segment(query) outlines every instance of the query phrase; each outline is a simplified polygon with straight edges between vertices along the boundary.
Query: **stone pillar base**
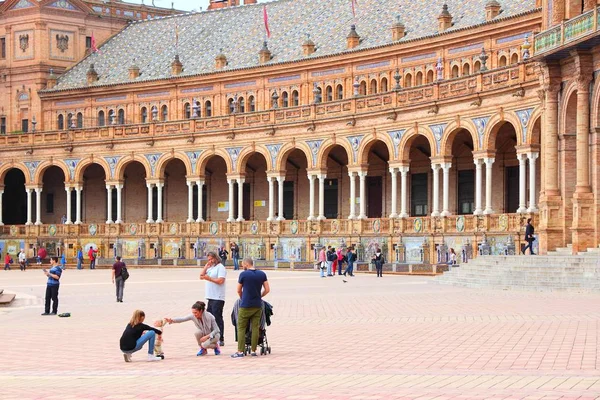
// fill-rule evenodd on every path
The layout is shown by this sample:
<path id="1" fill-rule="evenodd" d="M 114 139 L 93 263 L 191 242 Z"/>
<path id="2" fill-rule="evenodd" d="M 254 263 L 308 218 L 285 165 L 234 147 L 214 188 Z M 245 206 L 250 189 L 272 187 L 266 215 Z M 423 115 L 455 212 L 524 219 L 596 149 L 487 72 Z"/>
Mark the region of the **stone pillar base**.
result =
<path id="1" fill-rule="evenodd" d="M 543 254 L 565 246 L 563 233 L 563 229 L 561 223 L 563 217 L 562 208 L 562 200 L 561 196 L 546 196 L 542 195 L 540 198 L 539 209 L 539 218 L 537 231 L 539 232 L 539 253 Z"/>
<path id="2" fill-rule="evenodd" d="M 582 193 L 575 192 L 573 196 L 573 214 L 572 237 L 572 242 L 573 254 L 576 254 L 581 251 L 585 251 L 587 248 L 594 247 L 594 228 L 593 224 L 595 217 L 594 212 L 594 196 L 592 192 Z"/>

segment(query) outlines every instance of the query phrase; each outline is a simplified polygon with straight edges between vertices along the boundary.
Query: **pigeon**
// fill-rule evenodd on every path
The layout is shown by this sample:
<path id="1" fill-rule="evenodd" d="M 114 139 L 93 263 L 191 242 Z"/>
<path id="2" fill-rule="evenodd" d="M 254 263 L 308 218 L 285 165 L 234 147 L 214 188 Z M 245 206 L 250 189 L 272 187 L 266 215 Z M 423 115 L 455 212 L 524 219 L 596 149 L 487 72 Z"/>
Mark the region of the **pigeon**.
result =
<path id="1" fill-rule="evenodd" d="M 347 281 L 345 280 L 342 281 L 345 283 L 347 283 Z"/>

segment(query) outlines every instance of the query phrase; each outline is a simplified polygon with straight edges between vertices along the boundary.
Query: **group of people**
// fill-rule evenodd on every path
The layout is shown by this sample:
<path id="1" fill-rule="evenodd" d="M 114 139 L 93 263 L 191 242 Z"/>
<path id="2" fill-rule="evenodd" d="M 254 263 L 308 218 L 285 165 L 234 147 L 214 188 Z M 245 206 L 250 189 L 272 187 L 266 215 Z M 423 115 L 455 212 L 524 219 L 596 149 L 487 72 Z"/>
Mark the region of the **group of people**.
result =
<path id="1" fill-rule="evenodd" d="M 120 347 L 125 361 L 130 363 L 132 354 L 148 343 L 148 361 L 155 361 L 164 358 L 161 347 L 162 339 L 162 329 L 165 324 L 174 324 L 192 321 L 197 329 L 194 334 L 199 349 L 196 356 L 206 356 L 209 349 L 213 350 L 215 355 L 221 355 L 221 347 L 225 345 L 224 340 L 224 328 L 223 311 L 225 304 L 227 271 L 223 264 L 222 259 L 216 252 L 208 252 L 206 264 L 200 272 L 200 280 L 205 281 L 205 291 L 207 302 L 197 301 L 191 306 L 191 314 L 176 318 L 166 317 L 155 322 L 153 327 L 144 324 L 145 314 L 142 310 L 136 310 L 121 336 Z M 243 271 L 239 276 L 237 286 L 237 293 L 240 299 L 240 305 L 237 323 L 237 330 L 238 346 L 237 351 L 230 356 L 234 358 L 244 357 L 246 330 L 251 323 L 251 356 L 256 356 L 256 349 L 258 345 L 260 320 L 262 315 L 262 298 L 270 292 L 270 287 L 265 272 L 255 269 L 252 258 L 245 258 L 242 262 Z M 117 301 L 122 302 L 124 282 L 115 282 L 119 275 L 118 267 L 119 257 L 113 268 L 113 280 L 117 285 Z M 239 247 L 236 254 L 239 255 Z"/>
<path id="2" fill-rule="evenodd" d="M 230 242 L 230 251 L 234 266 L 234 270 L 239 270 L 240 251 L 238 246 L 236 242 Z M 218 254 L 222 261 L 222 263 L 225 263 L 230 253 L 226 249 L 224 246 L 218 249 Z"/>
<path id="3" fill-rule="evenodd" d="M 345 253 L 340 249 L 337 250 L 331 246 L 327 246 L 327 250 L 323 247 L 319 253 L 318 259 L 320 270 L 320 277 L 333 276 L 337 273 L 339 275 L 350 276 L 354 276 L 354 263 L 356 262 L 357 258 L 354 247 L 348 247 Z M 346 265 L 346 269 L 342 272 L 344 262 Z M 324 274 L 326 270 L 327 275 Z"/>

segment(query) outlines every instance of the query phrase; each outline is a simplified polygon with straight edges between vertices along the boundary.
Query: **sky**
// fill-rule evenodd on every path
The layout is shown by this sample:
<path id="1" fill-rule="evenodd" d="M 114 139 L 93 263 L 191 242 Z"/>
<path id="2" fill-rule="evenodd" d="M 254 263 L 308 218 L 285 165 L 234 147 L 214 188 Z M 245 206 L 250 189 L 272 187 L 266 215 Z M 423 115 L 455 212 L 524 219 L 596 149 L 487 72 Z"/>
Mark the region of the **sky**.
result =
<path id="1" fill-rule="evenodd" d="M 209 0 L 154 0 L 154 5 L 158 7 L 171 8 L 172 3 L 174 3 L 174 8 L 179 10 L 188 11 L 200 11 L 200 9 L 205 10 L 207 9 L 209 4 Z M 135 3 L 142 3 L 142 0 L 125 0 L 126 2 Z M 152 0 L 144 0 L 145 5 L 152 5 Z M 267 2 L 269 0 L 258 0 L 258 4 L 259 3 Z"/>

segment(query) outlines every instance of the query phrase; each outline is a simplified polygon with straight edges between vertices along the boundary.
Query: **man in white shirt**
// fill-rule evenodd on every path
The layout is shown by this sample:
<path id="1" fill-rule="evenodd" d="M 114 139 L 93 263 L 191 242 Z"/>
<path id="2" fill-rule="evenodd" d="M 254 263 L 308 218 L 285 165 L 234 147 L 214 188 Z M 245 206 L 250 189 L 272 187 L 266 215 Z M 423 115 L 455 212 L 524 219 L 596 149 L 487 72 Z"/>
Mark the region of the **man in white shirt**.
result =
<path id="1" fill-rule="evenodd" d="M 18 260 L 20 265 L 20 269 L 21 271 L 25 271 L 26 267 L 26 256 L 23 248 L 21 248 L 19 253 L 18 256 Z"/>
<path id="2" fill-rule="evenodd" d="M 207 252 L 208 261 L 202 270 L 199 278 L 206 281 L 206 286 L 205 291 L 208 302 L 206 310 L 215 317 L 216 321 L 221 333 L 219 346 L 224 346 L 224 333 L 223 310 L 225 302 L 226 287 L 225 283 L 227 271 L 223 265 L 219 256 L 214 252 Z"/>

